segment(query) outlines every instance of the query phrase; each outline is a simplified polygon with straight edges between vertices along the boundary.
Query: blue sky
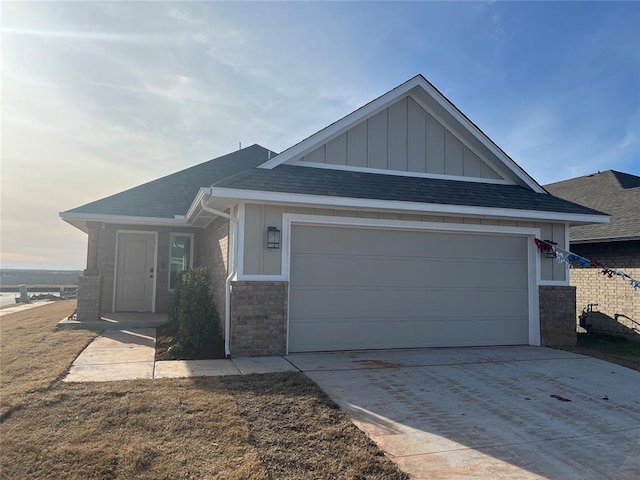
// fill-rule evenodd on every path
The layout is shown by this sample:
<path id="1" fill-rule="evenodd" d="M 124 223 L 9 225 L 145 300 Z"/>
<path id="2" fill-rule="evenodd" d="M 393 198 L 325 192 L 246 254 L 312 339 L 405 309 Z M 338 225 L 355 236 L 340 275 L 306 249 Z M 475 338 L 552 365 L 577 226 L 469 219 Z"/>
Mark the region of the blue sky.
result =
<path id="1" fill-rule="evenodd" d="M 41 2 L 2 2 L 1 259 L 2 267 L 84 268 L 87 236 L 60 220 L 57 213 L 237 149 L 255 142 L 279 152 L 420 72 L 541 184 L 609 169 L 640 175 L 640 8 L 639 2 L 233 2 Z"/>

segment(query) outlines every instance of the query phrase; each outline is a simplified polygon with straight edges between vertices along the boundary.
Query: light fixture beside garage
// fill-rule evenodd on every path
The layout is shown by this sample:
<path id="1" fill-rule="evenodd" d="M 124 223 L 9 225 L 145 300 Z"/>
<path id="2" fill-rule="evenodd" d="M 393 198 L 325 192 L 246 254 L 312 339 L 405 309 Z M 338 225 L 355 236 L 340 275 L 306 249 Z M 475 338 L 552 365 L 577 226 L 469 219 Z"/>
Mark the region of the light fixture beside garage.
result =
<path id="1" fill-rule="evenodd" d="M 272 248 L 276 249 L 280 248 L 280 244 L 281 232 L 277 227 L 273 226 L 269 226 L 267 230 L 267 248 Z"/>

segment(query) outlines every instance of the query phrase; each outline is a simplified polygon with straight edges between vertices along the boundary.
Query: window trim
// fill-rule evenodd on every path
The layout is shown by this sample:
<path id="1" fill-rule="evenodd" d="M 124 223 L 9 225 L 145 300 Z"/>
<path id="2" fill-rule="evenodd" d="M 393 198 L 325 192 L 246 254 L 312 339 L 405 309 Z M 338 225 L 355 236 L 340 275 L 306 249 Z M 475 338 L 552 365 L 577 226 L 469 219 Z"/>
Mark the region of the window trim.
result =
<path id="1" fill-rule="evenodd" d="M 175 237 L 190 237 L 189 265 L 189 269 L 193 268 L 194 237 L 194 233 L 169 232 L 169 244 L 168 261 L 167 284 L 167 288 L 169 292 L 173 292 L 175 290 L 171 286 L 171 259 L 172 239 Z"/>

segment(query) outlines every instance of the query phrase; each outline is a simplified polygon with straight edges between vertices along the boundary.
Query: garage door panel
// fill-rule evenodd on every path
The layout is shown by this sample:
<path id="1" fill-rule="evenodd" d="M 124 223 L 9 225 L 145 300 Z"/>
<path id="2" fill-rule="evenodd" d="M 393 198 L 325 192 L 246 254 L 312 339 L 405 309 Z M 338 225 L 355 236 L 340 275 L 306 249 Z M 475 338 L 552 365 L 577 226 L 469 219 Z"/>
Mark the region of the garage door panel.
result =
<path id="1" fill-rule="evenodd" d="M 291 283 L 299 286 L 318 285 L 318 278 L 325 278 L 333 285 L 347 287 L 361 285 L 363 278 L 367 279 L 367 285 L 386 286 L 394 285 L 410 287 L 418 285 L 426 288 L 433 287 L 475 287 L 485 282 L 504 288 L 515 286 L 527 288 L 526 262 L 520 261 L 503 262 L 462 258 L 446 259 L 431 257 L 415 257 L 391 255 L 386 256 L 344 255 L 294 254 L 291 259 L 297 268 L 291 272 Z"/>
<path id="2" fill-rule="evenodd" d="M 477 234 L 395 230 L 307 225 L 294 225 L 291 234 L 289 324 L 289 351 L 307 351 L 434 346 L 504 345 L 528 343 L 528 246 L 526 237 Z"/>
<path id="3" fill-rule="evenodd" d="M 290 327 L 292 336 L 296 339 L 295 348 L 297 352 L 329 350 L 347 350 L 393 348 L 400 348 L 462 346 L 486 346 L 499 344 L 510 345 L 513 337 L 521 337 L 527 335 L 525 318 L 510 318 L 502 319 L 493 317 L 484 319 L 480 318 L 472 319 L 465 318 L 451 319 L 432 318 L 427 321 L 410 318 L 397 318 L 391 324 L 386 317 L 371 318 L 365 322 L 360 321 L 354 322 L 344 318 L 326 323 L 320 319 L 313 320 Z M 428 336 L 417 332 L 412 339 L 401 333 L 407 331 L 421 332 L 428 331 Z"/>
<path id="4" fill-rule="evenodd" d="M 429 291 L 418 288 L 405 289 L 391 288 L 364 288 L 346 290 L 332 287 L 293 288 L 290 295 L 297 300 L 290 305 L 290 317 L 298 319 L 317 316 L 317 312 L 322 311 L 327 318 L 384 316 L 394 319 L 399 313 L 398 304 L 410 304 L 412 315 L 418 318 L 434 316 L 463 316 L 474 317 L 480 315 L 520 315 L 522 311 L 522 304 L 527 302 L 528 291 L 524 290 L 507 290 L 499 292 L 485 289 L 451 290 L 442 289 Z"/>

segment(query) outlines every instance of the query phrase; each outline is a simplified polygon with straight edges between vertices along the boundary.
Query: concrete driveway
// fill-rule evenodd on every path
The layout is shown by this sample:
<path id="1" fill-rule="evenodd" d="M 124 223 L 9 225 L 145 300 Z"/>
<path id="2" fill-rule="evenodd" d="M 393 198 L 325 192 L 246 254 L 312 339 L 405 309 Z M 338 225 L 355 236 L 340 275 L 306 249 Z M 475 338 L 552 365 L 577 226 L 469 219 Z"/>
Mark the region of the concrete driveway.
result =
<path id="1" fill-rule="evenodd" d="M 404 470 L 415 479 L 455 479 L 470 478 L 505 479 L 640 479 L 640 372 L 581 355 L 537 347 L 493 347 L 489 348 L 458 348 L 304 354 L 288 355 L 287 359 L 311 378 Z"/>

